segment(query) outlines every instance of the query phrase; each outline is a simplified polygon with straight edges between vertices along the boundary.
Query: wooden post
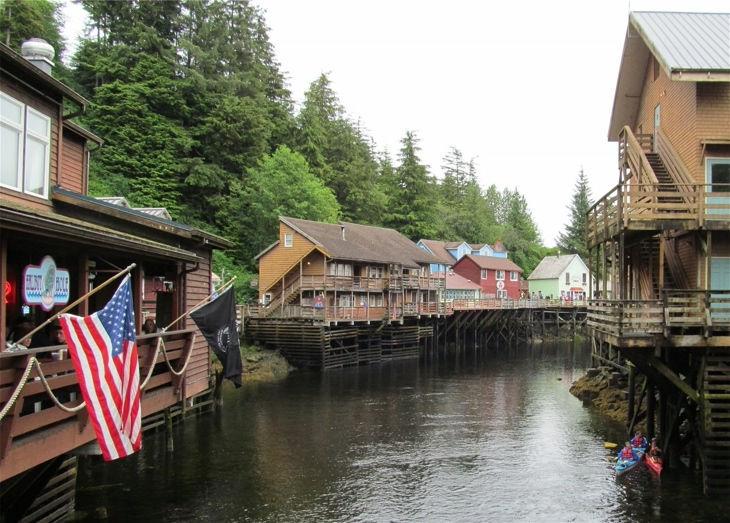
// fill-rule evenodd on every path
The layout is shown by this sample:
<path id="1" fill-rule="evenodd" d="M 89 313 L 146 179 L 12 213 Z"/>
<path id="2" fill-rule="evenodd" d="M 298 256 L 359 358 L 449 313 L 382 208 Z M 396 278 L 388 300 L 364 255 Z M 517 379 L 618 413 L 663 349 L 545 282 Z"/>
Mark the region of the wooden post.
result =
<path id="1" fill-rule="evenodd" d="M 655 391 L 654 383 L 650 380 L 647 385 L 646 393 L 647 409 L 647 432 L 649 437 L 656 437 L 655 428 L 655 410 L 656 406 Z"/>
<path id="2" fill-rule="evenodd" d="M 303 292 L 303 259 L 300 259 L 299 266 L 299 292 L 299 304 L 301 308 L 302 306 Z"/>
<path id="3" fill-rule="evenodd" d="M 78 280 L 77 287 L 78 295 L 82 296 L 89 292 L 88 255 L 85 251 L 79 255 L 78 260 L 77 276 Z M 80 303 L 76 312 L 78 315 L 85 316 L 89 315 L 88 301 L 86 299 Z"/>
<path id="4" fill-rule="evenodd" d="M 165 427 L 166 437 L 166 448 L 168 452 L 174 452 L 173 426 L 171 412 L 169 407 L 164 410 Z"/>
<path id="5" fill-rule="evenodd" d="M 631 425 L 634 418 L 635 410 L 635 367 L 630 361 L 628 364 L 628 389 L 627 400 L 628 404 L 627 417 L 627 427 L 629 431 L 632 429 Z M 629 438 L 632 436 L 629 434 Z"/>

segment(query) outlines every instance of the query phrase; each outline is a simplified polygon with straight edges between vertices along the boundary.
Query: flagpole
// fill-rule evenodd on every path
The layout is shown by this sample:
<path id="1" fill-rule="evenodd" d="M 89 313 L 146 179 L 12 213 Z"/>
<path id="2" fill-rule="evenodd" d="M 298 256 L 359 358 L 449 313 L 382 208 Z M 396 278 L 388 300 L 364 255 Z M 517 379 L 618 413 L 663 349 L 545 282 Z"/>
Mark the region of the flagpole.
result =
<path id="1" fill-rule="evenodd" d="M 60 316 L 73 308 L 77 305 L 90 297 L 116 280 L 132 271 L 136 267 L 136 263 L 133 263 L 104 282 L 65 307 L 60 311 L 52 316 L 15 342 L 11 343 L 7 350 L 16 350 L 18 346 L 23 341 L 31 337 L 46 326 L 54 321 Z"/>
<path id="2" fill-rule="evenodd" d="M 165 332 L 176 323 L 197 310 L 208 303 L 214 295 L 219 294 L 226 291 L 233 283 L 238 277 L 234 276 L 221 286 L 219 290 L 215 291 L 204 298 L 187 311 L 168 324 L 168 325 L 160 330 L 163 332 Z"/>

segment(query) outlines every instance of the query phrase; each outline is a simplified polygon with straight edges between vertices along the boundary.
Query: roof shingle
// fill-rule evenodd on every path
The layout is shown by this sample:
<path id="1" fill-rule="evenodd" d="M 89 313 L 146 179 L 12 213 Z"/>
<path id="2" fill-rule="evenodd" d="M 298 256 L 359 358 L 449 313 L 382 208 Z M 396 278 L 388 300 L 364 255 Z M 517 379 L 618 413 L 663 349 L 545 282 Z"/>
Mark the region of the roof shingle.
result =
<path id="1" fill-rule="evenodd" d="M 421 263 L 439 263 L 439 259 L 416 246 L 417 245 L 396 230 L 386 228 L 343 222 L 333 224 L 286 217 L 281 217 L 280 220 L 311 239 L 317 244 L 325 249 L 330 256 L 336 259 L 382 263 L 393 263 L 416 269 Z"/>
<path id="2" fill-rule="evenodd" d="M 458 263 L 465 259 L 470 259 L 477 264 L 480 268 L 487 269 L 511 271 L 524 272 L 521 268 L 511 260 L 504 258 L 474 255 L 468 254 L 463 257 Z"/>

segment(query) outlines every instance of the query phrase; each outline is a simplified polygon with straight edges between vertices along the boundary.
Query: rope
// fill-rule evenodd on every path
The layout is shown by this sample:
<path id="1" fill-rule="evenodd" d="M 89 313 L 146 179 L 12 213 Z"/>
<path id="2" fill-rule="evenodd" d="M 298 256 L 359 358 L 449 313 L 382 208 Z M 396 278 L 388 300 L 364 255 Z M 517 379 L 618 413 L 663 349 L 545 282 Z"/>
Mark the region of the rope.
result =
<path id="1" fill-rule="evenodd" d="M 28 379 L 36 357 L 31 357 L 23 374 L 21 379 L 13 393 L 8 401 L 4 407 L 0 411 L 0 421 L 4 418 L 13 406 L 17 400 L 20 394 Z"/>
<path id="2" fill-rule="evenodd" d="M 150 379 L 151 379 L 152 373 L 156 364 L 157 358 L 159 353 L 160 347 L 162 341 L 162 337 L 158 337 L 154 356 L 152 359 L 152 364 L 151 364 L 146 377 L 142 384 L 140 386 L 140 391 L 145 389 Z"/>
<path id="3" fill-rule="evenodd" d="M 76 413 L 80 411 L 86 407 L 85 401 L 78 405 L 74 407 L 66 407 L 57 397 L 52 390 L 41 368 L 41 364 L 36 358 L 32 358 L 32 361 L 36 366 L 38 370 L 38 373 L 47 393 L 58 408 L 68 413 Z"/>
<path id="4" fill-rule="evenodd" d="M 162 341 L 161 345 L 164 358 L 166 362 L 170 372 L 176 376 L 181 376 L 185 372 L 188 365 L 190 361 L 192 353 L 194 352 L 194 346 L 196 334 L 193 334 L 191 342 L 191 347 L 187 354 L 185 362 L 182 367 L 179 371 L 173 369 L 170 362 L 168 358 L 166 349 L 161 337 L 157 338 Z"/>

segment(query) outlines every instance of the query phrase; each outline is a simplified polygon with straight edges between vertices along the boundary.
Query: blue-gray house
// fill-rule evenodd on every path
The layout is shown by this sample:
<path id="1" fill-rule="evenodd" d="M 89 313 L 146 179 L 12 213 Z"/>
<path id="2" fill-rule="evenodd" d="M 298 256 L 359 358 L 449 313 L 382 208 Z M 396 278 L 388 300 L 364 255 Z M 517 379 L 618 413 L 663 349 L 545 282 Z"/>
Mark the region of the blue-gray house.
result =
<path id="1" fill-rule="evenodd" d="M 447 272 L 451 266 L 464 256 L 468 254 L 480 256 L 486 256 L 502 258 L 507 258 L 508 254 L 502 243 L 498 241 L 492 246 L 486 243 L 478 244 L 470 244 L 466 242 L 450 242 L 422 239 L 417 242 L 418 247 L 431 254 L 439 259 L 439 263 L 431 263 L 430 268 L 431 272 Z"/>

